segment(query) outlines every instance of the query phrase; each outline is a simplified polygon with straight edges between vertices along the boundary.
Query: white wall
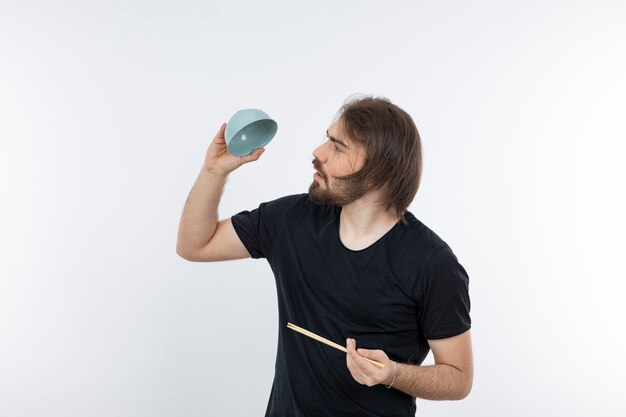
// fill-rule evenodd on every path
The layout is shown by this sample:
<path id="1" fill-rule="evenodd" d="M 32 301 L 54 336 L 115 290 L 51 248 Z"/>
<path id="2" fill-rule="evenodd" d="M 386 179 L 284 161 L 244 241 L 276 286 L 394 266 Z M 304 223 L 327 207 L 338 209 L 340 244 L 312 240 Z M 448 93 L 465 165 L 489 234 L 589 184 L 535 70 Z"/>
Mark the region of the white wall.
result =
<path id="1" fill-rule="evenodd" d="M 470 274 L 476 375 L 473 393 L 462 402 L 418 402 L 418 416 L 623 416 L 624 375 L 624 250 L 626 102 L 626 4 L 622 1 L 318 1 L 105 1 L 1 1 L 0 14 L 0 416 L 262 416 L 271 385 L 277 330 L 276 296 L 271 271 L 262 260 L 193 265 L 177 257 L 175 247 L 178 220 L 210 139 L 223 121 L 240 108 L 261 107 L 279 122 L 279 132 L 259 162 L 243 167 L 231 177 L 221 203 L 223 217 L 281 195 L 306 191 L 311 179 L 310 152 L 322 141 L 328 124 L 346 96 L 360 92 L 387 96 L 412 114 L 423 137 L 425 160 L 423 185 L 410 209 L 450 244 Z"/>

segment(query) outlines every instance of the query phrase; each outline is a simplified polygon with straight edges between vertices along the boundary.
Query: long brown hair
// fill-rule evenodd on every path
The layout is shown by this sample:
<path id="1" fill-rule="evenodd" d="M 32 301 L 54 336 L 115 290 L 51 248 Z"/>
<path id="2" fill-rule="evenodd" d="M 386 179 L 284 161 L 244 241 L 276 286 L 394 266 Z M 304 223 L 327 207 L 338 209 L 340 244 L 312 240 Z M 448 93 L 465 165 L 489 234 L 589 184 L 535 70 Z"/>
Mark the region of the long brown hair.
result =
<path id="1" fill-rule="evenodd" d="M 418 190 L 422 172 L 422 156 L 421 141 L 417 128 L 410 115 L 384 97 L 359 96 L 348 98 L 336 115 L 336 119 L 351 140 L 365 148 L 366 155 L 363 167 L 359 171 L 342 178 L 364 183 L 368 190 L 384 190 L 382 203 L 388 209 L 394 209 L 399 219 L 405 222 L 404 215 Z"/>

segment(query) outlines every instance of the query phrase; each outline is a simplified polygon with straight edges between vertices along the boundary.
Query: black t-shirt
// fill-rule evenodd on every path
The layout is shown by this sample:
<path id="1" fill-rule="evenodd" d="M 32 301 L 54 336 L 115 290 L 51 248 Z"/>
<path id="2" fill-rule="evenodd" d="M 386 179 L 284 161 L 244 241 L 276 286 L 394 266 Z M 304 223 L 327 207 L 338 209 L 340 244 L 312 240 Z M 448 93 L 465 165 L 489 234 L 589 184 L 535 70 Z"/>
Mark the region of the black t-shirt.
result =
<path id="1" fill-rule="evenodd" d="M 305 416 L 414 416 L 416 409 L 415 398 L 394 389 L 387 389 L 382 385 L 367 387 L 356 382 L 347 370 L 345 354 L 335 349 L 288 329 L 285 325 L 290 322 L 342 345 L 348 337 L 356 339 L 357 348 L 382 349 L 392 360 L 420 365 L 429 351 L 427 340 L 451 337 L 465 332 L 471 325 L 469 313 L 468 276 L 448 245 L 438 236 L 410 213 L 405 214 L 408 224 L 399 223 L 372 245 L 356 252 L 345 247 L 339 238 L 339 215 L 342 208 L 312 203 L 306 193 L 263 203 L 253 211 L 244 211 L 232 217 L 234 229 L 253 258 L 266 258 L 275 274 L 279 312 L 279 335 L 274 381 L 266 413 L 268 417 Z"/>

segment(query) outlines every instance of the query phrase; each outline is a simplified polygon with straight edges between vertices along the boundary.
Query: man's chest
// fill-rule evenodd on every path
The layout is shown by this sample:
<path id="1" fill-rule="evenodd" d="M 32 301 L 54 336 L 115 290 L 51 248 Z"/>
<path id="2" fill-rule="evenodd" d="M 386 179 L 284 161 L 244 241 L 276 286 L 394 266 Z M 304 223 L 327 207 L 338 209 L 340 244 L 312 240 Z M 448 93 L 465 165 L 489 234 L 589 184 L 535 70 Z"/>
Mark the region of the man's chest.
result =
<path id="1" fill-rule="evenodd" d="M 373 330 L 378 329 L 396 328 L 403 323 L 407 326 L 415 326 L 417 306 L 407 287 L 407 282 L 410 286 L 418 277 L 408 264 L 405 268 L 396 265 L 383 246 L 369 248 L 364 251 L 348 251 L 334 236 L 308 236 L 301 235 L 282 240 L 282 244 L 278 246 L 271 261 L 276 276 L 280 299 L 293 311 L 308 311 L 329 320 L 337 320 L 361 325 L 366 322 Z"/>

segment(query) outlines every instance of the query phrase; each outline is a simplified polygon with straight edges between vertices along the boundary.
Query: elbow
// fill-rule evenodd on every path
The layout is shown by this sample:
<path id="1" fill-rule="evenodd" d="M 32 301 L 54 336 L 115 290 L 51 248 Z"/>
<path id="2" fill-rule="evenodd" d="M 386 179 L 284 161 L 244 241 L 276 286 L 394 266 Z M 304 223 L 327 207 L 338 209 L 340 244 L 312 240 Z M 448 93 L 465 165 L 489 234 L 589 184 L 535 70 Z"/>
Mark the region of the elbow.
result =
<path id="1" fill-rule="evenodd" d="M 176 250 L 177 255 L 186 260 L 192 262 L 212 262 L 218 260 L 212 253 L 206 250 L 206 248 L 194 249 L 177 243 Z"/>
<path id="2" fill-rule="evenodd" d="M 462 400 L 468 397 L 471 392 L 473 383 L 473 378 L 471 375 L 467 375 L 460 371 L 459 374 L 454 382 L 450 384 L 448 389 L 440 396 L 436 398 L 441 400 L 456 401 Z"/>
<path id="3" fill-rule="evenodd" d="M 468 388 L 464 389 L 456 399 L 457 400 L 462 400 L 468 397 L 471 392 L 471 386 Z"/>
<path id="4" fill-rule="evenodd" d="M 186 248 L 178 242 L 177 241 L 176 250 L 176 254 L 182 258 L 188 261 L 194 262 L 197 261 L 197 260 L 193 253 Z"/>
<path id="5" fill-rule="evenodd" d="M 190 260 L 188 256 L 184 250 L 177 245 L 176 250 L 176 254 L 182 258 L 186 260 Z"/>
<path id="6" fill-rule="evenodd" d="M 473 383 L 472 382 L 472 378 L 468 378 L 468 379 L 464 381 L 459 390 L 455 396 L 454 400 L 462 400 L 469 396 L 471 392 Z"/>

